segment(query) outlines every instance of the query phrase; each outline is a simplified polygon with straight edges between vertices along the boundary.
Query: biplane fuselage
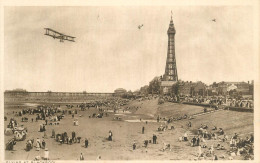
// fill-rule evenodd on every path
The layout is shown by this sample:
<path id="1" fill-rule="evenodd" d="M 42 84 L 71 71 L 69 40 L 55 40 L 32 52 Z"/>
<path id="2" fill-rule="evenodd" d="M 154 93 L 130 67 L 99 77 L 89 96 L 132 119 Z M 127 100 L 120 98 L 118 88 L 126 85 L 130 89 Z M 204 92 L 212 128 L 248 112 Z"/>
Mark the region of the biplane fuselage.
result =
<path id="1" fill-rule="evenodd" d="M 64 40 L 75 42 L 74 38 L 77 38 L 75 37 L 69 36 L 61 33 L 49 28 L 44 28 L 46 31 L 45 35 L 52 37 L 55 39 L 60 39 L 60 42 L 64 42 Z"/>

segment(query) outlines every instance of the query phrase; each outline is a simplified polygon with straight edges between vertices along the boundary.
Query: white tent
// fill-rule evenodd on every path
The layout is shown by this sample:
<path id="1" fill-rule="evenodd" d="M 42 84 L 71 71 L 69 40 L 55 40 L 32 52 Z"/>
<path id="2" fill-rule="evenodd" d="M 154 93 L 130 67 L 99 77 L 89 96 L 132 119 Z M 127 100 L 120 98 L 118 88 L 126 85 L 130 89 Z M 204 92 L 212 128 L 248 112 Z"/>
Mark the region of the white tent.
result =
<path id="1" fill-rule="evenodd" d="M 13 133 L 12 129 L 8 128 L 6 128 L 4 132 L 5 134 L 5 135 L 9 136 L 13 134 Z"/>
<path id="2" fill-rule="evenodd" d="M 238 89 L 236 88 L 238 87 L 233 84 L 231 85 L 227 88 L 227 91 Z"/>

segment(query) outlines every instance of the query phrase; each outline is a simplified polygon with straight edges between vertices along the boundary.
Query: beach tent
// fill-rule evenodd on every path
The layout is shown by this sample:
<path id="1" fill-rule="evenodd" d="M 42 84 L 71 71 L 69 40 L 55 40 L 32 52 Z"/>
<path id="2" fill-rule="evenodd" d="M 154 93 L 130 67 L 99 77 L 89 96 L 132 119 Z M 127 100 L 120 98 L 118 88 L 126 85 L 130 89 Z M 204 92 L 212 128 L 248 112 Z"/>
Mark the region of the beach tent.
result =
<path id="1" fill-rule="evenodd" d="M 8 128 L 6 128 L 4 132 L 6 136 L 9 136 L 13 134 L 13 133 L 12 129 Z"/>

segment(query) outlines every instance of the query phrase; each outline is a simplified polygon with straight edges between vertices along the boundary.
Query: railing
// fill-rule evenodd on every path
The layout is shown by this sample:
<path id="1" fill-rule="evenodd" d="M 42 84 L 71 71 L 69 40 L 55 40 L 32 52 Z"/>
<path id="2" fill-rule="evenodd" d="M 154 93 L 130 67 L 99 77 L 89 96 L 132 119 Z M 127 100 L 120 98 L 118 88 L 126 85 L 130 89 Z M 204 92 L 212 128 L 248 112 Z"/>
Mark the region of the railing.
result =
<path id="1" fill-rule="evenodd" d="M 227 106 L 223 105 L 207 104 L 199 103 L 185 102 L 181 102 L 182 104 L 193 105 L 205 107 L 211 107 L 216 108 L 218 106 L 219 108 L 223 108 L 225 110 L 237 111 L 242 112 L 254 112 L 254 109 L 252 108 L 239 107 Z M 172 102 L 175 103 L 180 103 L 178 102 Z"/>

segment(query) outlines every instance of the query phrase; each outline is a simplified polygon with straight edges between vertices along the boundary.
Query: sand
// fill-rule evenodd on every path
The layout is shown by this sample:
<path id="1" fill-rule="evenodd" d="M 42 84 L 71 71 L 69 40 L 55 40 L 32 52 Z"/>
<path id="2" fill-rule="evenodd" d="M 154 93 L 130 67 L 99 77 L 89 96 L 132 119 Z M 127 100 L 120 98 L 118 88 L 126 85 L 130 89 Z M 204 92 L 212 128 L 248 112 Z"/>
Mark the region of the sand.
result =
<path id="1" fill-rule="evenodd" d="M 253 113 L 243 113 L 225 110 L 217 112 L 199 116 L 191 120 L 192 124 L 191 129 L 186 126 L 188 120 L 175 121 L 168 126 L 173 125 L 176 129 L 159 132 L 156 129 L 162 124 L 166 124 L 163 121 L 155 122 L 157 115 L 166 116 L 178 116 L 186 114 L 195 114 L 203 111 L 203 107 L 179 104 L 167 103 L 159 106 L 155 100 L 137 101 L 130 102 L 127 106 L 141 106 L 138 110 L 129 110 L 133 113 L 126 112 L 114 113 L 109 113 L 109 117 L 97 118 L 89 118 L 89 115 L 99 112 L 93 107 L 84 111 L 79 111 L 75 116 L 79 121 L 79 126 L 73 126 L 73 119 L 71 115 L 67 115 L 60 121 L 60 125 L 46 125 L 47 140 L 45 138 L 46 146 L 49 150 L 49 157 L 53 160 L 78 160 L 81 152 L 86 160 L 95 160 L 100 154 L 103 160 L 146 160 L 150 159 L 155 160 L 192 160 L 196 159 L 198 147 L 191 147 L 188 142 L 178 142 L 178 138 L 188 131 L 190 139 L 195 133 L 197 128 L 202 124 L 208 124 L 210 129 L 214 126 L 222 127 L 227 134 L 235 134 L 233 133 L 243 134 L 244 137 L 253 133 Z M 14 147 L 14 151 L 5 151 L 5 160 L 32 160 L 37 156 L 44 156 L 44 150 L 36 151 L 36 147 L 28 152 L 25 151 L 26 140 L 34 137 L 35 141 L 38 136 L 42 141 L 43 133 L 38 131 L 40 123 L 46 123 L 40 120 L 37 122 L 31 122 L 30 119 L 35 117 L 35 115 L 23 115 L 29 118 L 29 122 L 21 122 L 21 117 L 14 117 L 18 122 L 28 128 L 28 135 L 25 141 L 18 142 Z M 70 137 L 72 131 L 76 131 L 76 136 L 82 137 L 81 143 L 76 143 L 71 145 L 61 144 L 50 138 L 52 129 L 55 129 L 56 133 L 61 133 L 66 131 Z M 4 113 L 9 119 L 4 123 L 6 128 L 10 118 L 14 116 L 12 112 L 22 108 L 35 107 L 32 103 L 17 108 L 17 105 L 6 105 Z M 153 144 L 149 143 L 147 149 L 143 145 L 144 140 L 152 140 L 153 133 L 157 135 L 158 144 Z M 167 143 L 171 144 L 171 150 L 162 151 L 163 143 Z M 113 133 L 113 141 L 107 141 L 108 133 L 110 129 Z M 227 151 L 216 151 L 216 155 L 224 155 L 228 157 Z M 84 138 L 88 138 L 89 142 L 89 147 L 84 149 Z M 216 140 L 207 141 L 208 147 L 212 144 L 216 145 Z M 133 151 L 132 147 L 134 140 L 137 144 L 137 149 Z M 5 144 L 12 136 L 5 136 Z M 114 120 L 115 117 L 121 117 L 122 121 Z M 143 125 L 145 128 L 145 134 L 141 133 Z M 239 155 L 233 159 L 243 159 Z M 65 104 L 62 104 L 62 108 L 66 109 Z M 224 147 L 229 148 L 226 142 Z M 147 119 L 148 123 L 144 123 Z"/>

